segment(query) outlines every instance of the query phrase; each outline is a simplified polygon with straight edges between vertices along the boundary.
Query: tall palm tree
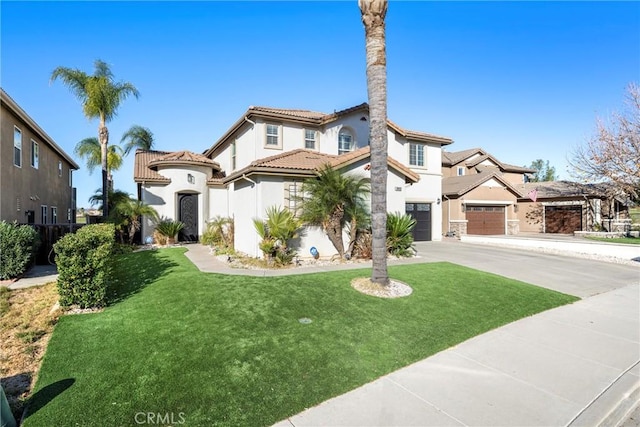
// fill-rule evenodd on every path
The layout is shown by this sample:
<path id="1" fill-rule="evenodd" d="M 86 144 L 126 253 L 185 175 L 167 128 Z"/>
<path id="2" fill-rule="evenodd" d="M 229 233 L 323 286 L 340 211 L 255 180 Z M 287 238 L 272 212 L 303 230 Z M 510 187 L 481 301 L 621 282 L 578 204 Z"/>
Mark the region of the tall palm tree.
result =
<path id="1" fill-rule="evenodd" d="M 127 200 L 131 197 L 129 193 L 121 190 L 117 190 L 108 189 L 108 202 L 110 206 L 107 207 L 110 212 L 115 206 L 123 201 Z M 103 203 L 104 199 L 101 189 L 97 189 L 95 192 L 88 200 L 92 206 L 98 205 L 98 209 L 100 209 L 104 212 L 104 207 Z"/>
<path id="2" fill-rule="evenodd" d="M 351 175 L 343 175 L 338 171 L 327 165 L 319 171 L 317 178 L 308 179 L 303 182 L 301 192 L 302 196 L 297 196 L 300 203 L 300 219 L 305 223 L 321 226 L 324 231 L 341 257 L 345 254 L 342 232 L 346 224 L 351 222 L 353 213 L 360 215 L 366 210 L 366 197 L 369 192 L 369 184 L 365 178 Z"/>
<path id="3" fill-rule="evenodd" d="M 86 138 L 76 144 L 74 151 L 76 155 L 84 159 L 85 159 L 87 168 L 91 174 L 95 168 L 101 165 L 101 145 L 97 138 L 93 137 L 89 138 Z M 121 147 L 117 145 L 108 145 L 107 162 L 107 171 L 108 189 L 113 190 L 113 180 L 112 171 L 116 171 L 122 166 L 123 160 L 123 151 Z"/>
<path id="4" fill-rule="evenodd" d="M 53 70 L 50 81 L 61 80 L 81 102 L 84 114 L 88 119 L 99 119 L 98 137 L 101 148 L 102 185 L 103 205 L 103 217 L 106 218 L 108 214 L 108 165 L 107 161 L 108 155 L 109 132 L 106 124 L 116 116 L 119 104 L 130 96 L 139 97 L 139 91 L 130 82 L 116 82 L 108 64 L 101 60 L 96 60 L 94 64 L 95 68 L 93 75 L 89 75 L 81 70 L 64 67 L 58 67 Z"/>
<path id="5" fill-rule="evenodd" d="M 122 143 L 128 140 L 128 141 L 124 146 L 124 154 L 128 155 L 130 151 L 135 149 L 150 150 L 153 148 L 154 140 L 153 132 L 148 128 L 137 125 L 132 125 L 128 131 L 124 133 L 120 141 Z"/>
<path id="6" fill-rule="evenodd" d="M 371 170 L 371 192 L 372 242 L 372 272 L 371 281 L 385 286 L 389 284 L 387 265 L 386 234 L 387 204 L 386 188 L 387 184 L 387 105 L 385 19 L 388 4 L 387 0 L 358 0 L 361 16 L 365 29 L 366 55 L 366 69 L 370 122 Z"/>

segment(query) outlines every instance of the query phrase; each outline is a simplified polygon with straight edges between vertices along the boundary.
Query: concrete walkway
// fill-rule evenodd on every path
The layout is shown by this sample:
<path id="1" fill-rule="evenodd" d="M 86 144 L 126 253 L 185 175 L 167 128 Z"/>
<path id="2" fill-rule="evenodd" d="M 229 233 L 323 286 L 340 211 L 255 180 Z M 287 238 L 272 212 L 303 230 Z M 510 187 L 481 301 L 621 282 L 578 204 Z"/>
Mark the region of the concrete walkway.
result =
<path id="1" fill-rule="evenodd" d="M 626 427 L 637 426 L 640 389 L 640 267 L 635 265 L 624 265 L 573 257 L 496 247 L 492 248 L 452 241 L 416 243 L 420 257 L 389 264 L 447 261 L 520 280 L 584 298 L 578 302 L 517 321 L 474 338 L 277 423 L 276 427 L 327 426 L 614 426 L 622 424 Z M 207 248 L 194 244 L 186 255 L 204 271 L 232 274 L 266 275 L 299 274 L 347 268 L 369 267 L 371 263 L 328 267 L 310 267 L 276 271 L 252 271 L 232 269 L 209 254 Z"/>
<path id="2" fill-rule="evenodd" d="M 20 289 L 34 286 L 38 286 L 57 281 L 58 273 L 55 265 L 37 265 L 30 268 L 23 277 L 7 285 L 9 289 Z"/>

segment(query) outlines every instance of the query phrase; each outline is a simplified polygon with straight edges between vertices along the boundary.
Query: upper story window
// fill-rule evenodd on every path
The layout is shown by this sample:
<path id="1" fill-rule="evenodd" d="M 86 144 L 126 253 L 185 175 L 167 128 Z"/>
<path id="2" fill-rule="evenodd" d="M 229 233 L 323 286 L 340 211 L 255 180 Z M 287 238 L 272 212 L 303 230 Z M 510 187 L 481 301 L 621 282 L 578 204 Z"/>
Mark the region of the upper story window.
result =
<path id="1" fill-rule="evenodd" d="M 52 207 L 50 208 L 51 212 L 51 223 L 53 224 L 57 224 L 57 207 Z"/>
<path id="2" fill-rule="evenodd" d="M 265 147 L 270 148 L 282 148 L 282 144 L 280 132 L 281 126 L 274 124 L 265 124 L 266 132 Z"/>
<path id="3" fill-rule="evenodd" d="M 62 161 L 58 161 L 58 173 L 59 177 L 62 177 L 62 173 L 63 169 Z"/>
<path id="4" fill-rule="evenodd" d="M 41 224 L 47 224 L 47 206 L 45 205 L 41 205 Z"/>
<path id="5" fill-rule="evenodd" d="M 341 129 L 339 133 L 338 142 L 338 154 L 342 154 L 350 152 L 354 150 L 354 139 L 352 134 L 349 130 L 345 129 Z"/>
<path id="6" fill-rule="evenodd" d="M 33 140 L 31 140 L 31 165 L 33 168 L 38 169 L 39 165 L 39 144 Z"/>
<path id="7" fill-rule="evenodd" d="M 14 165 L 18 167 L 22 167 L 22 133 L 20 129 L 14 126 Z"/>
<path id="8" fill-rule="evenodd" d="M 231 144 L 230 150 L 231 162 L 231 170 L 235 170 L 236 168 L 236 151 L 237 147 L 236 145 L 236 141 L 233 141 Z"/>
<path id="9" fill-rule="evenodd" d="M 465 168 L 463 167 L 457 167 L 457 175 L 460 176 L 466 175 L 465 174 Z"/>
<path id="10" fill-rule="evenodd" d="M 305 129 L 305 136 L 304 143 L 305 149 L 307 149 L 316 150 L 317 148 L 317 132 L 314 130 Z"/>
<path id="11" fill-rule="evenodd" d="M 410 166 L 419 167 L 425 167 L 425 155 L 424 151 L 425 147 L 423 144 L 413 143 L 409 143 L 409 162 Z"/>

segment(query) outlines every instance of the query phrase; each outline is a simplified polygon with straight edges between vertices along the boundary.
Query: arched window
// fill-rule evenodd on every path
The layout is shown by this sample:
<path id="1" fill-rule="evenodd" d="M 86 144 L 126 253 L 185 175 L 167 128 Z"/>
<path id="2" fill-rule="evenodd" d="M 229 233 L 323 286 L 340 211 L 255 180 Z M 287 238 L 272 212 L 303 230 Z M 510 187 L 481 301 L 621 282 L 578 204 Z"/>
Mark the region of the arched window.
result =
<path id="1" fill-rule="evenodd" d="M 342 128 L 339 133 L 338 150 L 338 154 L 342 154 L 350 152 L 354 150 L 354 139 L 352 133 L 348 129 Z"/>

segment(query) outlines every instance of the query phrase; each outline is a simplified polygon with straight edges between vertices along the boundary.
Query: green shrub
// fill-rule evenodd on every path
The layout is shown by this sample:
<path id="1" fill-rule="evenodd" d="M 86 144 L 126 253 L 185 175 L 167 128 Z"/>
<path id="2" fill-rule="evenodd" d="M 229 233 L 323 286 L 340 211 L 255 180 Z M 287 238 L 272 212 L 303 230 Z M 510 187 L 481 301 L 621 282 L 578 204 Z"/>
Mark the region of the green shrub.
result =
<path id="1" fill-rule="evenodd" d="M 60 306 L 67 307 L 73 305 L 78 305 L 82 308 L 105 306 L 107 290 L 112 273 L 115 248 L 115 228 L 113 224 L 106 223 L 84 226 L 74 234 L 67 234 L 54 245 L 56 256 L 56 262 L 59 274 L 57 285 L 60 298 Z"/>
<path id="2" fill-rule="evenodd" d="M 155 230 L 160 234 L 168 238 L 168 243 L 175 243 L 175 239 L 178 234 L 184 227 L 184 223 L 167 218 L 162 217 L 156 224 Z"/>
<path id="3" fill-rule="evenodd" d="M 409 215 L 397 212 L 388 214 L 387 219 L 387 249 L 390 254 L 397 256 L 402 256 L 406 257 L 415 255 L 415 251 L 412 246 L 413 242 L 413 238 L 412 231 L 417 221 Z"/>
<path id="4" fill-rule="evenodd" d="M 36 231 L 31 226 L 14 223 L 9 223 L 5 221 L 0 221 L 0 280 L 12 279 L 21 275 L 25 272 L 29 265 L 32 261 L 39 242 L 39 237 Z"/>
<path id="5" fill-rule="evenodd" d="M 261 239 L 259 246 L 264 255 L 264 259 L 268 261 L 274 260 L 277 265 L 282 266 L 290 264 L 297 255 L 297 252 L 288 246 L 289 241 L 297 237 L 301 224 L 291 211 L 273 206 L 266 209 L 267 220 L 253 218 L 254 227 Z"/>
<path id="6" fill-rule="evenodd" d="M 207 227 L 200 240 L 201 244 L 209 245 L 214 247 L 221 252 L 233 250 L 234 230 L 234 222 L 233 218 L 216 216 L 216 217 L 207 222 Z"/>

